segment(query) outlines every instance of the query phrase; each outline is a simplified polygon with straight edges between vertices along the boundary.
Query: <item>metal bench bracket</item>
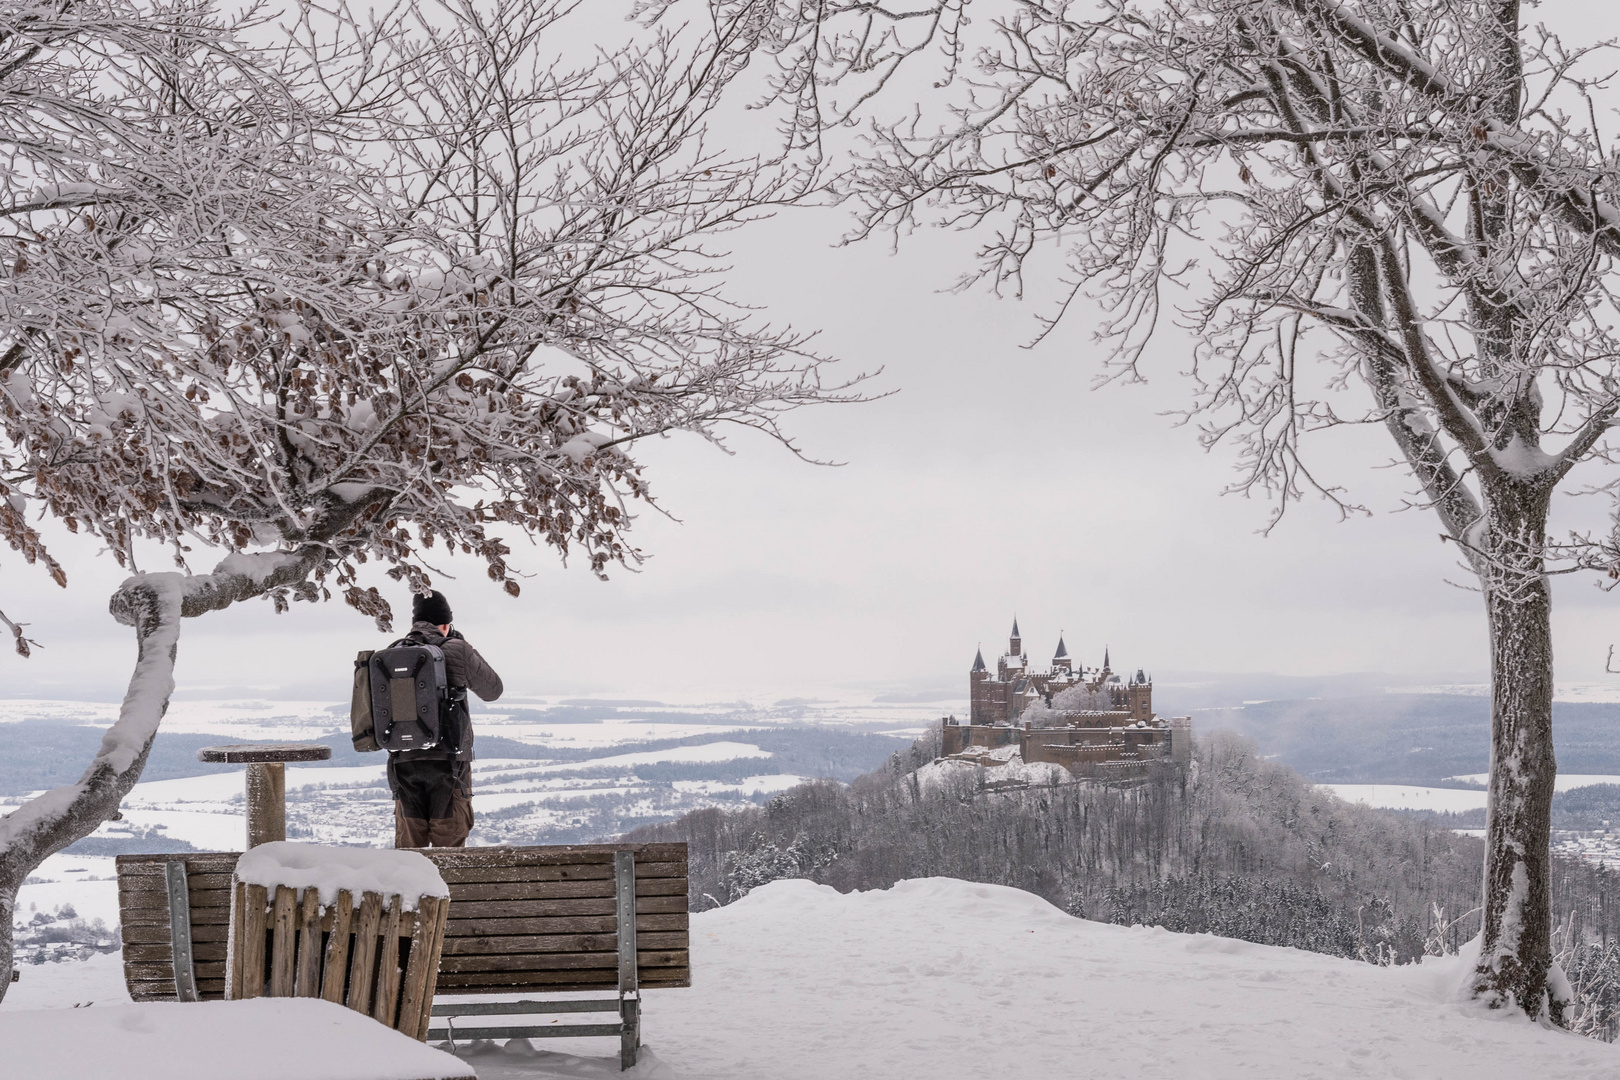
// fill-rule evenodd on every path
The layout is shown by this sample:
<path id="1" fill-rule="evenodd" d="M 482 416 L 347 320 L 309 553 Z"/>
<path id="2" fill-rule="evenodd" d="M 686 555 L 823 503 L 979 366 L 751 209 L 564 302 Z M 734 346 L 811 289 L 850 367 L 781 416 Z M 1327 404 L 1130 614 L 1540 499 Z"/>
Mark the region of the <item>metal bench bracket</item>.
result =
<path id="1" fill-rule="evenodd" d="M 177 1001 L 194 1002 L 199 1000 L 195 974 L 186 863 L 183 859 L 166 861 L 164 869 L 169 906 L 172 952 Z"/>

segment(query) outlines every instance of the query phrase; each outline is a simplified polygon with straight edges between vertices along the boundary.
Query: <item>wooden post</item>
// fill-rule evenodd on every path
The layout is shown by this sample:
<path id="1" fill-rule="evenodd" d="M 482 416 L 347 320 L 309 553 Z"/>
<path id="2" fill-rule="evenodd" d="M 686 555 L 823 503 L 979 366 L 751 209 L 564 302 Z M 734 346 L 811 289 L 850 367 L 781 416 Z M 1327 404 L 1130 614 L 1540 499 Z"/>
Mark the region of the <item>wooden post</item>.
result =
<path id="1" fill-rule="evenodd" d="M 319 997 L 322 955 L 319 904 L 319 890 L 312 886 L 305 888 L 301 906 L 294 995 L 301 997 Z"/>
<path id="2" fill-rule="evenodd" d="M 372 892 L 364 892 L 359 915 L 355 925 L 355 940 L 351 970 L 351 977 L 346 1004 L 348 1008 L 366 1014 L 371 1013 L 371 999 L 375 970 L 381 910 L 380 895 Z"/>
<path id="3" fill-rule="evenodd" d="M 333 912 L 333 924 L 327 945 L 321 995 L 324 1000 L 342 1004 L 350 953 L 350 940 L 353 905 L 352 894 L 347 890 L 339 890 Z"/>
<path id="4" fill-rule="evenodd" d="M 257 762 L 246 765 L 247 846 L 250 849 L 262 843 L 286 840 L 285 784 L 285 764 L 281 762 Z"/>
<path id="5" fill-rule="evenodd" d="M 400 985 L 399 954 L 399 934 L 402 910 L 402 898 L 396 894 L 391 899 L 381 931 L 381 954 L 378 966 L 378 980 L 372 1017 L 389 1027 L 396 1027 L 398 996 Z"/>
<path id="6" fill-rule="evenodd" d="M 262 997 L 265 987 L 265 951 L 267 926 L 268 894 L 264 885 L 238 884 L 243 893 L 243 929 L 239 937 L 241 953 L 241 971 L 240 994 L 243 999 Z"/>
<path id="7" fill-rule="evenodd" d="M 430 977 L 437 966 L 438 952 L 436 938 L 441 924 L 440 907 L 448 903 L 437 898 L 424 896 L 419 899 L 407 965 L 403 980 L 398 1030 L 419 1039 L 424 1038 L 431 1005 Z"/>
<path id="8" fill-rule="evenodd" d="M 287 885 L 277 885 L 275 893 L 273 907 L 269 997 L 288 997 L 292 995 L 294 983 L 296 891 Z"/>

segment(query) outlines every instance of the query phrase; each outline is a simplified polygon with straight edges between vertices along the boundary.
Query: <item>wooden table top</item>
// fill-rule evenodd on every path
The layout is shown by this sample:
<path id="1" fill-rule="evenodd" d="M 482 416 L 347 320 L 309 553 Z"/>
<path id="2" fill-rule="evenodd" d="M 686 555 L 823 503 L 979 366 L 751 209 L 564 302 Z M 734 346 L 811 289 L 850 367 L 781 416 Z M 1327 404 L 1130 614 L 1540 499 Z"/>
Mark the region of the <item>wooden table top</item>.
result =
<path id="1" fill-rule="evenodd" d="M 244 743 L 214 746 L 202 748 L 197 751 L 197 759 L 202 762 L 223 763 L 256 763 L 301 762 L 329 760 L 332 755 L 332 747 L 323 744 L 309 743 Z"/>

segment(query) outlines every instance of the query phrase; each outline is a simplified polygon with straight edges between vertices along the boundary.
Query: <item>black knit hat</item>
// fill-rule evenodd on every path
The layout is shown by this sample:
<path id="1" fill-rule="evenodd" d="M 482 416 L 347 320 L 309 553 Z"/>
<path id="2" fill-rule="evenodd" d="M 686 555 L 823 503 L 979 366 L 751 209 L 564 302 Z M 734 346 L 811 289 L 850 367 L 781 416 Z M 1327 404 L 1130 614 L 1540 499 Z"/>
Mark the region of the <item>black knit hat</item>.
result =
<path id="1" fill-rule="evenodd" d="M 453 621 L 452 611 L 445 597 L 439 591 L 433 591 L 427 595 L 418 594 L 414 596 L 412 606 L 412 622 L 426 622 L 435 625 L 446 625 Z"/>

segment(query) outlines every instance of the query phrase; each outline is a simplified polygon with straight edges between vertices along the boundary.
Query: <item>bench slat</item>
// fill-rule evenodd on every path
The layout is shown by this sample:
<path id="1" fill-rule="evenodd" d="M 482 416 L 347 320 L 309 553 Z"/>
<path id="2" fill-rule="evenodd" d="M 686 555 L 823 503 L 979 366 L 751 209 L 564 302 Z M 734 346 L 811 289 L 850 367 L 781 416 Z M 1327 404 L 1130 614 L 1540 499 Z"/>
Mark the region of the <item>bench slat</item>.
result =
<path id="1" fill-rule="evenodd" d="M 610 862 L 554 865 L 440 867 L 441 874 L 448 884 L 520 881 L 613 880 L 613 868 Z M 684 861 L 637 863 L 637 876 L 651 878 L 688 877 L 688 864 Z"/>
<path id="2" fill-rule="evenodd" d="M 611 967 L 616 973 L 618 966 L 618 952 L 587 953 L 536 953 L 442 957 L 441 974 L 494 971 L 562 971 Z M 637 950 L 637 968 L 666 967 L 687 967 L 687 952 L 683 950 Z"/>
<path id="3" fill-rule="evenodd" d="M 435 848 L 417 849 L 441 868 L 507 866 L 532 866 L 577 863 L 602 863 L 611 868 L 615 850 L 629 850 L 635 854 L 637 862 L 687 862 L 686 844 L 668 843 L 613 845 L 560 845 L 507 847 L 503 846 L 457 849 Z"/>
<path id="4" fill-rule="evenodd" d="M 447 938 L 443 955 L 518 954 L 536 952 L 582 952 L 613 951 L 617 949 L 616 933 L 600 934 L 505 936 L 482 936 Z M 644 933 L 638 932 L 637 942 L 640 949 L 685 949 L 689 947 L 689 935 L 685 931 Z"/>
<path id="5" fill-rule="evenodd" d="M 440 995 L 451 994 L 541 992 L 575 992 L 614 991 L 617 987 L 616 967 L 612 969 L 597 969 L 598 975 L 589 971 L 550 971 L 467 973 L 441 973 L 438 989 Z M 641 989 L 685 987 L 691 985 L 689 968 L 661 968 L 650 971 L 640 978 Z"/>
<path id="6" fill-rule="evenodd" d="M 578 915 L 613 915 L 617 911 L 613 896 L 608 897 L 565 900 L 461 901 L 452 900 L 452 911 L 462 919 L 497 917 L 515 918 Z M 637 897 L 637 914 L 672 914 L 685 912 L 687 901 L 684 893 L 679 896 Z"/>
<path id="7" fill-rule="evenodd" d="M 621 1034 L 622 1024 L 616 1022 L 609 1024 L 576 1024 L 536 1027 L 455 1027 L 453 1034 L 458 1040 L 559 1037 L 615 1036 Z M 428 1027 L 427 1038 L 431 1041 L 447 1040 L 450 1036 L 450 1028 L 441 1027 Z"/>
<path id="8" fill-rule="evenodd" d="M 616 996 L 588 1000 L 523 1000 L 512 1002 L 458 1002 L 432 1006 L 431 1016 L 514 1015 L 610 1012 L 615 1013 L 619 1012 L 619 1000 Z"/>
<path id="9" fill-rule="evenodd" d="M 576 933 L 613 933 L 617 930 L 614 916 L 568 916 L 555 917 L 452 919 L 447 937 L 500 936 L 523 936 Z M 636 923 L 638 934 L 645 931 L 666 931 L 685 930 L 689 928 L 689 914 L 683 911 L 670 914 L 638 913 Z"/>
<path id="10" fill-rule="evenodd" d="M 488 900 L 524 900 L 590 898 L 616 895 L 613 879 L 581 881 L 509 882 L 458 884 L 450 886 L 452 902 Z M 638 877 L 636 884 L 637 897 L 678 895 L 684 898 L 687 891 L 686 878 L 666 878 L 643 881 Z"/>

